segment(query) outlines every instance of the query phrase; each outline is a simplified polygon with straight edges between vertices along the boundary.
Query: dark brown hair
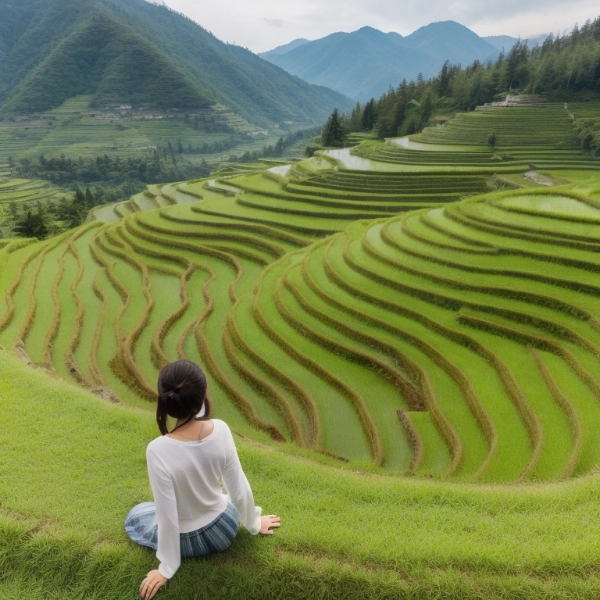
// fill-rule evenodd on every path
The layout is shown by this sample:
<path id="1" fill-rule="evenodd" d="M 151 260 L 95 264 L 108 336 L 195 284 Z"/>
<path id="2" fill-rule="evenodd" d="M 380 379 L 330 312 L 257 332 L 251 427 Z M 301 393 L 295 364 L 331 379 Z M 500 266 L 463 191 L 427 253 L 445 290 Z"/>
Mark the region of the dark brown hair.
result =
<path id="1" fill-rule="evenodd" d="M 211 415 L 211 407 L 207 394 L 207 382 L 203 371 L 199 366 L 189 360 L 179 360 L 168 364 L 161 369 L 158 378 L 158 396 L 156 418 L 159 429 L 162 435 L 169 433 L 167 425 L 167 415 L 183 421 L 179 427 L 194 418 L 198 420 L 209 420 Z M 204 414 L 200 417 L 196 416 L 204 406 Z"/>

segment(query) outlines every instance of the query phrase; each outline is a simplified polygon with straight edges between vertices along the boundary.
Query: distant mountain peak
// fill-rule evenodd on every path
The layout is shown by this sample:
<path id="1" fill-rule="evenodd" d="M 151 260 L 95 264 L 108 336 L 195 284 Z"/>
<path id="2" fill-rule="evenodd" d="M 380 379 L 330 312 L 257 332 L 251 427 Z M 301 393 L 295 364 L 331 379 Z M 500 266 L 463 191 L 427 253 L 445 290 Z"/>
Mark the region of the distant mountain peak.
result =
<path id="1" fill-rule="evenodd" d="M 261 53 L 258 55 L 264 58 L 268 55 L 283 54 L 292 50 L 304 44 L 309 42 L 309 40 L 304 38 L 298 38 L 286 44 L 277 47 L 269 51 Z"/>
<path id="2" fill-rule="evenodd" d="M 469 64 L 476 60 L 485 63 L 498 57 L 499 51 L 491 44 L 463 25 L 451 20 L 429 24 L 404 37 L 394 32 L 384 33 L 370 26 L 365 26 L 351 33 L 334 33 L 279 55 L 266 53 L 262 56 L 291 73 L 313 83 L 330 87 L 361 101 L 378 96 L 387 91 L 390 85 L 396 87 L 404 79 L 416 79 L 419 73 L 428 78 L 439 72 L 446 60 L 454 64 Z"/>
<path id="3" fill-rule="evenodd" d="M 364 26 L 354 32 L 357 33 L 368 33 L 381 34 L 382 32 L 370 26 Z"/>

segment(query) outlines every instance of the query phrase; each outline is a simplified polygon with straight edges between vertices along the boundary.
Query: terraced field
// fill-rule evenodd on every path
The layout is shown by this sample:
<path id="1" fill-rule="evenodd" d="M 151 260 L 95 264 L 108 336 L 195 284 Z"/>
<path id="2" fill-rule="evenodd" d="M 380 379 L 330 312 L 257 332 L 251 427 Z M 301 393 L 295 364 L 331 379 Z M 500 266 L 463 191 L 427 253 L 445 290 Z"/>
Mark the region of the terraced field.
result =
<path id="1" fill-rule="evenodd" d="M 0 205 L 5 206 L 13 202 L 22 205 L 29 205 L 38 201 L 43 203 L 49 200 L 56 199 L 65 192 L 58 187 L 41 180 L 15 179 L 8 179 L 2 180 L 0 177 Z"/>
<path id="2" fill-rule="evenodd" d="M 32 208 L 39 202 L 43 205 L 51 201 L 57 201 L 68 192 L 59 187 L 41 180 L 19 179 L 14 179 L 12 175 L 9 163 L 3 161 L 0 157 L 0 229 L 4 221 L 12 217 L 11 207 L 13 210 L 15 206 L 20 215 L 26 207 Z"/>
<path id="3" fill-rule="evenodd" d="M 548 481 L 589 473 L 600 464 L 600 307 L 598 300 L 600 197 L 599 161 L 593 161 L 569 145 L 571 123 L 562 105 L 485 109 L 456 118 L 436 134 L 446 147 L 418 148 L 365 141 L 354 152 L 370 157 L 372 170 L 349 169 L 330 155 L 272 169 L 246 168 L 204 180 L 155 186 L 123 203 L 98 209 L 95 222 L 44 243 L 7 242 L 0 248 L 0 289 L 5 291 L 0 307 L 0 342 L 36 363 L 109 399 L 152 410 L 157 370 L 170 360 L 185 356 L 205 366 L 217 414 L 248 436 L 265 443 L 287 443 L 365 466 L 371 464 L 396 472 L 481 482 Z M 511 164 L 516 173 L 528 170 L 525 160 L 562 168 L 542 172 L 565 185 L 490 192 L 490 153 L 483 147 L 461 151 L 459 127 L 484 131 L 492 120 L 499 140 L 514 135 L 512 154 L 522 141 L 513 133 L 525 111 L 540 111 L 533 124 L 547 127 Z"/>
<path id="4" fill-rule="evenodd" d="M 0 163 L 8 159 L 37 158 L 41 153 L 48 157 L 57 157 L 63 154 L 69 157 L 93 157 L 106 155 L 135 156 L 150 152 L 155 148 L 166 148 L 170 142 L 175 149 L 179 140 L 185 149 L 227 141 L 234 132 L 240 135 L 240 142 L 235 148 L 203 155 L 197 154 L 186 154 L 186 159 L 196 163 L 205 158 L 212 162 L 227 160 L 232 152 L 241 155 L 245 152 L 262 151 L 262 147 L 275 144 L 283 132 L 276 130 L 270 132 L 257 129 L 227 107 L 217 104 L 208 109 L 189 115 L 151 111 L 147 113 L 113 108 L 98 109 L 90 107 L 91 96 L 79 96 L 66 101 L 62 106 L 46 113 L 10 118 L 0 118 Z"/>
<path id="5" fill-rule="evenodd" d="M 444 167 L 466 168 L 483 173 L 514 173 L 531 169 L 599 169 L 600 165 L 578 149 L 573 133 L 571 110 L 577 110 L 577 117 L 595 114 L 598 103 L 584 103 L 575 105 L 547 104 L 503 107 L 481 106 L 471 113 L 460 113 L 452 120 L 441 126 L 425 128 L 423 133 L 398 140 L 394 143 L 367 142 L 360 145 L 353 151 L 357 156 L 378 161 L 401 165 L 426 165 Z M 496 137 L 495 147 L 491 147 L 487 142 L 493 133 Z"/>

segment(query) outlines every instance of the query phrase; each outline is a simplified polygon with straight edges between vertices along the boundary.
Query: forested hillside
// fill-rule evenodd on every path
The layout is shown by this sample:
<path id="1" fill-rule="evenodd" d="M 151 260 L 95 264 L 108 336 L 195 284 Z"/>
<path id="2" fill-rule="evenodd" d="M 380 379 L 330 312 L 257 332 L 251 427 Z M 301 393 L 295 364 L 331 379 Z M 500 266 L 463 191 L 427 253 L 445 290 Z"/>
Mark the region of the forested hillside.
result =
<path id="1" fill-rule="evenodd" d="M 139 0 L 25 0 L 0 0 L 0 111 L 5 114 L 20 114 L 51 109 L 80 94 L 93 95 L 96 106 L 117 103 L 153 106 L 159 108 L 200 108 L 218 102 L 230 107 L 251 122 L 261 125 L 289 121 L 306 123 L 322 121 L 334 106 L 348 106 L 348 100 L 336 92 L 307 84 L 239 47 L 223 43 L 191 20 L 167 8 Z"/>
<path id="2" fill-rule="evenodd" d="M 2 110 L 10 113 L 47 111 L 72 97 L 89 93 L 93 94 L 91 107 L 99 107 L 109 104 L 125 103 L 135 105 L 150 104 L 162 109 L 176 108 L 181 109 L 206 108 L 214 101 L 210 94 L 155 46 L 117 21 L 102 14 L 98 14 L 76 26 L 71 34 L 37 67 L 26 76 L 10 95 Z"/>

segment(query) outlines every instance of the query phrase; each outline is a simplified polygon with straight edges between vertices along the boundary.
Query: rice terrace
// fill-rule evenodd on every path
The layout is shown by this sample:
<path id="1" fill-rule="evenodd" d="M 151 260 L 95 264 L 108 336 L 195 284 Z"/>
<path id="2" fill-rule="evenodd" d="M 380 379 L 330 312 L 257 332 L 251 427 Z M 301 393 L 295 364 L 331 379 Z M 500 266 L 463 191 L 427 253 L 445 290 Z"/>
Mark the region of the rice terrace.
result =
<path id="1" fill-rule="evenodd" d="M 282 527 L 272 539 L 255 539 L 243 530 L 227 552 L 184 561 L 176 578 L 158 592 L 157 598 L 466 599 L 597 598 L 600 593 L 600 102 L 597 93 L 544 94 L 524 85 L 459 111 L 444 109 L 444 95 L 419 125 L 407 129 L 412 115 L 425 114 L 427 90 L 410 105 L 389 136 L 356 126 L 341 144 L 316 144 L 304 158 L 286 159 L 283 134 L 264 134 L 265 145 L 280 139 L 278 152 L 259 154 L 253 123 L 262 123 L 258 107 L 245 111 L 217 95 L 203 109 L 216 133 L 192 129 L 185 105 L 159 123 L 109 125 L 87 115 L 96 101 L 88 87 L 52 106 L 36 107 L 26 131 L 16 119 L 0 120 L 0 330 L 0 600 L 119 600 L 138 597 L 139 579 L 157 564 L 153 553 L 129 542 L 122 525 L 131 506 L 152 499 L 143 451 L 156 435 L 156 383 L 160 369 L 176 359 L 190 359 L 204 368 L 216 417 L 229 423 L 258 505 L 282 516 Z M 141 151 L 182 174 L 188 138 L 192 155 L 186 168 L 199 168 L 201 155 L 215 160 L 210 176 L 145 185 L 145 190 L 109 203 L 88 206 L 82 225 L 58 228 L 39 239 L 6 230 L 10 217 L 58 205 L 70 185 L 25 172 L 42 153 L 68 164 L 140 164 Z M 164 67 L 190 97 L 206 91 L 172 68 Z M 332 101 L 322 90 L 303 106 L 306 130 L 311 106 Z M 10 106 L 38 97 L 19 86 Z M 216 152 L 194 150 L 207 138 Z M 176 156 L 173 134 L 185 139 Z M 96 92 L 109 95 L 107 77 Z"/>

